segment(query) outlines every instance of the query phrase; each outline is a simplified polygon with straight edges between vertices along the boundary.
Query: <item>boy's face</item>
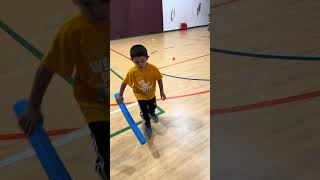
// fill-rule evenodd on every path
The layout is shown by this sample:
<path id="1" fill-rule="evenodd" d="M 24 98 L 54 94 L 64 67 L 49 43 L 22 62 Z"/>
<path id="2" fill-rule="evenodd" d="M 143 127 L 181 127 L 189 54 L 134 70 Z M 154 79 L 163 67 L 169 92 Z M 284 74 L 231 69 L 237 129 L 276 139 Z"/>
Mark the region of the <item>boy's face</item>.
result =
<path id="1" fill-rule="evenodd" d="M 144 69 L 146 67 L 147 63 L 148 57 L 142 56 L 138 56 L 140 57 L 134 57 L 132 60 L 138 69 Z"/>
<path id="2" fill-rule="evenodd" d="M 109 14 L 109 8 L 110 0 L 73 0 L 73 1 L 80 9 L 81 13 L 94 23 L 99 24 L 103 23 L 107 23 L 109 20 L 108 16 Z"/>

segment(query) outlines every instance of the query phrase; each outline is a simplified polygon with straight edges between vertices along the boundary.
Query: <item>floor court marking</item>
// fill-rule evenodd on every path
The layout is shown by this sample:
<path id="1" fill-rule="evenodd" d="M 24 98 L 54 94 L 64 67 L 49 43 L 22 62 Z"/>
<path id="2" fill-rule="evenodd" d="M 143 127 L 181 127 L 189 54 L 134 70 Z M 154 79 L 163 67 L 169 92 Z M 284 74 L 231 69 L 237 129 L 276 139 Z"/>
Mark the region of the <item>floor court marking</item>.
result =
<path id="1" fill-rule="evenodd" d="M 138 106 L 138 102 L 136 102 L 131 104 L 125 107 L 127 107 L 127 109 L 128 109 L 135 106 Z M 110 111 L 110 115 L 112 115 L 118 112 L 121 112 L 121 109 L 116 109 L 118 110 L 115 110 L 111 112 Z"/>
<path id="2" fill-rule="evenodd" d="M 210 79 L 206 79 L 196 78 L 191 78 L 178 76 L 168 75 L 170 74 L 160 73 L 164 76 L 171 77 L 172 78 L 185 80 L 196 81 L 201 81 L 210 82 Z"/>
<path id="3" fill-rule="evenodd" d="M 80 129 L 81 128 L 66 128 L 68 129 L 63 129 L 51 130 L 47 131 L 48 136 L 52 137 L 57 136 L 63 135 Z M 13 134 L 0 134 L 0 141 L 18 140 L 26 138 L 24 137 L 26 136 L 22 133 L 17 133 Z M 128 110 L 129 109 L 133 107 L 138 105 L 138 103 L 136 102 L 127 106 Z M 121 111 L 121 109 L 117 108 L 119 109 L 113 110 L 115 111 L 110 112 L 110 115 L 113 115 Z"/>
<path id="4" fill-rule="evenodd" d="M 164 76 L 170 77 L 173 78 L 185 80 L 200 81 L 209 81 L 210 83 L 210 79 L 194 78 L 183 77 L 171 75 L 163 73 L 160 73 Z M 130 60 L 132 59 L 123 54 L 115 50 L 110 48 L 110 50 L 129 60 Z M 200 56 L 196 58 L 194 58 L 187 60 L 182 61 L 178 63 L 175 63 L 174 65 L 189 61 L 197 59 L 200 57 L 203 57 L 211 55 L 209 53 L 208 55 Z M 173 64 L 169 64 L 171 65 L 164 66 L 166 67 L 173 66 Z M 163 67 L 159 68 L 157 69 L 160 69 L 165 68 Z"/>
<path id="5" fill-rule="evenodd" d="M 308 93 L 300 94 L 292 96 L 284 97 L 276 99 L 267 100 L 250 104 L 248 104 L 236 106 L 224 108 L 212 108 L 210 112 L 215 115 L 239 112 L 257 109 L 275 106 L 277 105 L 286 104 L 294 102 L 301 101 L 318 97 L 320 96 L 320 90 L 316 90 Z M 313 57 L 289 56 L 269 55 L 248 53 L 240 52 L 211 48 L 211 52 L 215 53 L 219 53 L 228 55 L 239 56 L 249 57 L 264 58 L 274 60 L 283 60 L 312 61 L 316 61 L 320 60 L 320 57 Z"/>
<path id="6" fill-rule="evenodd" d="M 201 39 L 192 39 L 181 36 L 177 37 L 172 37 L 178 39 L 183 39 L 193 41 L 203 42 L 210 43 L 210 41 Z M 207 26 L 206 24 L 204 27 Z M 198 28 L 197 26 L 196 28 Z"/>
<path id="7" fill-rule="evenodd" d="M 161 69 L 172 66 L 183 63 L 190 61 L 199 59 L 203 57 L 210 56 L 210 54 L 207 54 L 203 55 L 196 57 L 185 60 L 175 63 L 163 66 L 158 68 L 159 69 Z M 109 49 L 112 51 L 118 54 L 123 57 L 125 57 L 125 58 L 130 60 L 131 59 L 127 56 L 119 52 L 112 49 Z"/>
<path id="8" fill-rule="evenodd" d="M 210 90 L 204 90 L 206 91 L 202 91 L 188 94 L 180 95 L 169 97 L 166 98 L 166 100 L 179 98 L 186 97 L 194 96 L 207 93 L 210 93 Z M 135 102 L 125 102 L 126 105 L 134 103 Z M 115 104 L 110 104 L 110 106 L 116 106 L 119 104 L 113 103 Z M 162 99 L 158 98 L 157 101 L 159 101 Z"/>
<path id="9" fill-rule="evenodd" d="M 66 135 L 62 138 L 55 140 L 52 141 L 52 143 L 55 148 L 58 147 L 68 144 L 85 136 L 88 136 L 90 133 L 90 131 L 88 127 L 84 127 L 86 128 L 82 128 L 74 132 L 70 133 Z M 24 151 L 0 160 L 0 168 L 1 168 L 14 164 L 18 162 L 32 157 L 35 156 L 35 153 L 33 149 L 31 148 L 29 148 Z M 126 128 L 120 130 L 110 135 L 110 138 L 114 137 L 130 129 L 130 127 L 126 127 Z M 139 125 L 142 124 L 142 121 L 140 121 L 135 124 Z M 158 113 L 156 114 L 159 115 L 160 115 L 165 112 L 163 111 Z"/>
<path id="10" fill-rule="evenodd" d="M 226 55 L 239 56 L 246 57 L 257 58 L 273 60 L 278 61 L 282 60 L 285 61 L 320 61 L 320 57 L 318 56 L 293 56 L 277 55 L 259 54 L 255 53 L 251 53 L 235 51 L 227 50 L 224 49 L 210 48 L 210 51 L 214 53 L 224 54 Z"/>
<path id="11" fill-rule="evenodd" d="M 251 104 L 242 105 L 224 108 L 212 108 L 210 112 L 214 115 L 224 114 L 244 111 L 256 109 L 270 107 L 283 104 L 305 100 L 315 98 L 320 96 L 320 90 L 316 90 L 308 93 L 303 94 L 275 99 L 263 101 Z M 287 60 L 295 60 L 316 61 L 320 60 L 320 57 L 316 57 L 286 56 L 273 55 L 261 54 L 257 54 L 242 52 L 233 51 L 221 49 L 214 48 L 210 48 L 210 51 L 214 53 L 218 53 L 237 56 L 255 57 L 260 58 L 274 59 Z M 230 0 L 225 2 L 219 3 L 213 5 L 214 8 L 226 5 L 240 0 Z"/>
<path id="12" fill-rule="evenodd" d="M 320 90 L 316 90 L 318 91 L 315 91 L 303 94 L 292 96 L 281 98 L 263 101 L 251 104 L 242 105 L 238 106 L 231 107 L 218 109 L 211 109 L 211 114 L 223 114 L 237 112 L 245 111 L 262 108 L 270 107 L 283 104 L 286 104 L 294 102 L 301 101 L 318 97 L 320 96 Z"/>
<path id="13" fill-rule="evenodd" d="M 81 138 L 90 134 L 88 127 L 84 127 L 68 134 L 61 138 L 52 141 L 53 146 L 55 147 L 59 147 L 70 143 Z M 24 151 L 10 156 L 6 158 L 0 160 L 0 168 L 2 168 L 15 163 L 19 161 L 21 161 L 31 157 L 35 156 L 35 151 L 31 148 L 29 148 Z M 110 138 L 114 137 L 130 129 L 130 127 L 127 127 L 115 132 L 110 135 Z M 127 106 L 128 110 L 130 108 L 138 105 L 138 103 L 134 103 L 132 104 Z M 121 111 L 122 110 L 118 109 L 110 113 L 111 115 Z M 137 125 L 141 124 L 141 121 L 140 121 L 136 123 Z M 157 114 L 160 116 L 161 112 Z"/>
<path id="14" fill-rule="evenodd" d="M 22 134 L 6 134 L 0 135 L 0 141 L 3 140 L 8 141 L 8 140 L 12 140 L 23 139 L 24 137 L 25 136 L 21 133 Z M 112 138 L 113 137 L 116 135 L 118 135 L 128 130 L 128 127 L 126 127 L 112 134 L 111 135 L 110 137 Z M 159 106 L 157 106 L 157 108 L 159 111 L 159 115 L 163 114 L 165 111 Z M 132 107 L 136 106 L 138 105 L 137 101 L 136 103 L 131 102 L 133 103 L 129 103 L 132 105 L 127 106 L 128 109 Z M 111 112 L 110 111 L 110 115 L 112 115 L 116 113 L 122 111 L 119 109 L 116 110 Z M 71 130 L 69 131 L 64 133 L 60 133 L 59 135 L 66 134 L 72 132 Z M 60 130 L 53 130 L 56 131 L 62 131 Z M 76 130 L 80 128 L 75 128 L 75 130 Z M 138 121 L 137 125 L 139 123 Z M 16 136 L 14 137 L 11 136 Z M 2 135 L 2 139 L 1 138 Z"/>
<path id="15" fill-rule="evenodd" d="M 66 135 L 62 138 L 55 140 L 52 141 L 53 146 L 55 147 L 59 147 L 63 145 L 65 145 L 81 138 L 90 134 L 88 127 L 86 127 L 70 133 Z M 13 164 L 31 157 L 35 156 L 35 152 L 34 151 L 32 148 L 29 148 L 24 151 L 20 153 L 17 153 L 6 158 L 0 160 L 0 168 L 2 168 Z"/>
<path id="16" fill-rule="evenodd" d="M 185 60 L 175 63 L 167 65 L 160 67 L 158 68 L 161 69 L 172 66 L 183 63 L 195 60 L 199 59 L 203 57 L 210 56 L 210 54 L 206 54 L 204 55 L 203 55 L 196 57 Z"/>
<path id="17" fill-rule="evenodd" d="M 80 129 L 78 128 L 68 128 L 64 129 L 60 129 L 52 130 L 47 131 L 47 133 L 50 137 L 59 136 L 64 134 L 69 133 L 73 131 Z M 0 134 L 0 141 L 16 140 L 20 139 L 24 139 L 25 137 L 26 136 L 22 133 L 15 133 L 13 134 Z"/>

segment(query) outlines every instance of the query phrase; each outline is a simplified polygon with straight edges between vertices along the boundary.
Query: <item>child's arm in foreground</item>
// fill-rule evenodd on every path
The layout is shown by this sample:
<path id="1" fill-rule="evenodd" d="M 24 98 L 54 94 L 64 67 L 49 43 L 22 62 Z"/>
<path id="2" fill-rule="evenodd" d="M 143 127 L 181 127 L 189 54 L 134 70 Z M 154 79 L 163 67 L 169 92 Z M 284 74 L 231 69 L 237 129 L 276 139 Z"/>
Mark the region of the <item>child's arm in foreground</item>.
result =
<path id="1" fill-rule="evenodd" d="M 164 100 L 166 99 L 166 96 L 163 89 L 163 82 L 161 78 L 159 81 L 158 79 L 158 84 L 159 86 L 161 99 Z"/>
<path id="2" fill-rule="evenodd" d="M 32 87 L 31 94 L 28 100 L 28 107 L 26 111 L 24 113 L 20 120 L 20 125 L 23 131 L 28 135 L 29 135 L 42 118 L 41 107 L 42 100 L 45 93 L 54 73 L 48 69 L 41 65 L 38 67 L 33 83 Z"/>
<path id="3" fill-rule="evenodd" d="M 123 82 L 121 85 L 119 93 L 119 98 L 118 96 L 117 102 L 120 103 L 120 101 L 123 101 L 123 94 L 125 89 L 127 85 L 127 84 Z"/>

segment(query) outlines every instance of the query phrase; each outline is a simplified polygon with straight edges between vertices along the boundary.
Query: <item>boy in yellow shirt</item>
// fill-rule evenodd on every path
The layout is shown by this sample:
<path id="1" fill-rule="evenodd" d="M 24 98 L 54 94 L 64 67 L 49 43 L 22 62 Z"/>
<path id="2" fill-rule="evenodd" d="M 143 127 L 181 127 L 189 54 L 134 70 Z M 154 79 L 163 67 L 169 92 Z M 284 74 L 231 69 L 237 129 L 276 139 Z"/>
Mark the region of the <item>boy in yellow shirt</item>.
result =
<path id="1" fill-rule="evenodd" d="M 163 89 L 162 75 L 160 73 L 157 67 L 152 64 L 148 63 L 147 61 L 149 57 L 146 48 L 142 45 L 135 45 L 131 48 L 130 53 L 131 59 L 135 66 L 130 69 L 121 85 L 117 102 L 123 101 L 123 93 L 127 85 L 133 88 L 133 91 L 138 102 L 141 110 L 140 115 L 144 122 L 146 134 L 150 136 L 152 131 L 150 120 L 150 116 L 155 123 L 159 122 L 158 121 L 158 117 L 155 113 L 156 105 L 156 97 L 155 93 L 156 89 L 156 80 L 159 86 L 161 99 L 163 100 L 167 99 Z"/>
<path id="2" fill-rule="evenodd" d="M 64 77 L 72 77 L 75 79 L 73 89 L 75 98 L 88 124 L 94 143 L 97 153 L 96 170 L 104 180 L 109 177 L 109 129 L 109 58 L 109 50 L 108 46 L 109 42 L 109 8 L 110 0 L 72 0 L 78 6 L 80 13 L 63 24 L 56 35 L 51 47 L 41 62 L 36 73 L 29 101 L 28 107 L 20 121 L 20 125 L 24 132 L 29 135 L 42 118 L 41 105 L 44 94 L 54 74 L 56 73 Z"/>

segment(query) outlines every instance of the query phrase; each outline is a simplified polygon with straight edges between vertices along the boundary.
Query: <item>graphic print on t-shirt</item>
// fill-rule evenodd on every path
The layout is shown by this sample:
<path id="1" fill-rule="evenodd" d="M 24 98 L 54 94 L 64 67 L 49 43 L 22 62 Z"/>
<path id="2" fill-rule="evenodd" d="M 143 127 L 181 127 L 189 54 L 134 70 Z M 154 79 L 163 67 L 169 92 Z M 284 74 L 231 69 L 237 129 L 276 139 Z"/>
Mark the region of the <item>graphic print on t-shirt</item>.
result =
<path id="1" fill-rule="evenodd" d="M 102 60 L 95 61 L 89 64 L 90 66 L 91 72 L 94 73 L 98 73 L 105 84 L 106 83 L 107 83 L 109 79 L 108 64 L 107 56 L 101 59 Z"/>
<path id="2" fill-rule="evenodd" d="M 147 82 L 147 83 L 143 80 L 139 80 L 138 83 L 140 87 L 138 88 L 141 90 L 141 94 L 148 94 L 151 89 L 152 91 L 152 86 L 150 82 Z"/>

